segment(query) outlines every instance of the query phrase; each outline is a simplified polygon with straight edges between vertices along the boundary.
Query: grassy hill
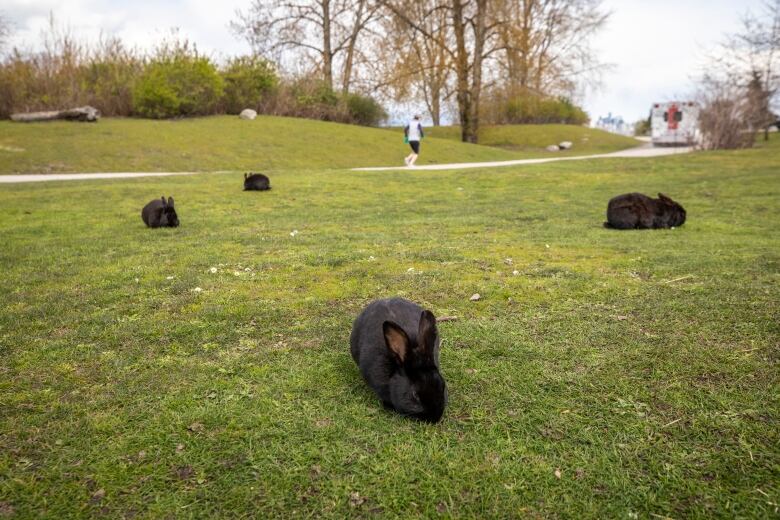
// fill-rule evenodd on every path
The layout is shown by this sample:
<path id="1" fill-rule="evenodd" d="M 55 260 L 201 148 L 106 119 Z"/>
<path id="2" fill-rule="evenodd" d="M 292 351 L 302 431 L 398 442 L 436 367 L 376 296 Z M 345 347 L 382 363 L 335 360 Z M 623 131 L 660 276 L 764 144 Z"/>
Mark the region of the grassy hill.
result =
<path id="1" fill-rule="evenodd" d="M 0 121 L 0 173 L 40 173 L 63 172 L 270 170 L 400 165 L 409 148 L 403 144 L 401 132 L 301 119 L 261 116 L 256 121 L 242 121 L 235 117 L 220 116 L 204 118 L 160 121 L 136 119 L 104 119 L 95 125 L 61 122 L 23 124 Z M 435 129 L 425 141 L 419 164 L 505 160 L 549 155 L 536 144 L 571 140 L 576 143 L 572 153 L 583 154 L 625 148 L 635 145 L 634 141 L 595 130 L 553 125 L 509 128 L 503 133 L 493 128 L 485 129 L 485 141 L 492 146 L 464 144 L 455 139 L 456 128 Z M 588 134 L 590 141 L 577 139 Z"/>
<path id="2" fill-rule="evenodd" d="M 0 122 L 0 173 L 29 172 L 174 171 L 265 170 L 322 168 L 340 168 L 402 164 L 408 149 L 400 133 L 392 134 L 386 130 L 302 119 L 262 116 L 253 121 L 242 121 L 236 117 L 219 116 L 203 118 L 159 121 L 138 119 L 106 118 L 95 124 L 82 124 L 63 122 L 28 124 Z M 518 155 L 505 150 L 466 144 L 447 139 L 429 139 L 426 143 L 422 164 L 462 161 L 479 161 L 513 159 Z"/>
<path id="3" fill-rule="evenodd" d="M 319 169 L 279 171 L 269 193 L 242 193 L 239 174 L 10 185 L 0 185 L 0 513 L 21 518 L 516 518 L 774 518 L 778 501 L 780 282 L 780 139 L 775 135 L 769 148 L 647 159 L 596 160 L 456 172 L 357 172 Z M 386 412 L 361 379 L 348 351 L 351 323 L 367 301 L 399 294 L 458 320 L 441 323 L 443 372 L 451 400 L 441 424 L 423 425 Z M 620 232 L 601 227 L 608 198 L 627 191 L 666 192 L 686 206 L 689 222 L 675 230 Z M 143 203 L 162 194 L 175 195 L 182 225 L 176 229 L 146 230 L 138 214 Z M 67 127 L 97 135 L 115 126 L 108 124 Z"/>
<path id="4" fill-rule="evenodd" d="M 606 132 L 602 130 L 573 125 L 548 124 L 546 125 L 514 125 L 484 126 L 480 129 L 479 138 L 480 144 L 484 146 L 497 147 L 502 149 L 540 156 L 549 156 L 545 149 L 549 145 L 569 141 L 573 143 L 573 149 L 554 153 L 562 155 L 581 155 L 606 153 L 628 148 L 642 144 L 635 139 Z M 460 127 L 439 127 L 427 129 L 430 137 L 455 140 L 460 140 Z"/>

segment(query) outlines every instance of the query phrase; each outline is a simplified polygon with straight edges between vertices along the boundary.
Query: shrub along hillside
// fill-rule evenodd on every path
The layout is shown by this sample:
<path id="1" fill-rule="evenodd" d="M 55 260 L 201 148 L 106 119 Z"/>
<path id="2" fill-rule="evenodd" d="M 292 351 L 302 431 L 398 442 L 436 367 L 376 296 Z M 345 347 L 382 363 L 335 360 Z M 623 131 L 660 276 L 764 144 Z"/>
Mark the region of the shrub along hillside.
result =
<path id="1" fill-rule="evenodd" d="M 313 77 L 281 78 L 271 63 L 255 56 L 234 57 L 221 67 L 187 40 L 164 40 L 148 55 L 128 48 L 118 39 L 108 39 L 95 46 L 84 45 L 66 35 L 46 38 L 45 52 L 37 53 L 14 52 L 0 60 L 0 119 L 16 112 L 60 109 L 87 104 L 94 106 L 107 116 L 136 116 L 157 119 L 240 112 L 243 108 L 252 108 L 261 113 L 309 118 L 373 126 L 380 124 L 387 117 L 383 108 L 374 98 L 358 93 L 342 94 Z"/>

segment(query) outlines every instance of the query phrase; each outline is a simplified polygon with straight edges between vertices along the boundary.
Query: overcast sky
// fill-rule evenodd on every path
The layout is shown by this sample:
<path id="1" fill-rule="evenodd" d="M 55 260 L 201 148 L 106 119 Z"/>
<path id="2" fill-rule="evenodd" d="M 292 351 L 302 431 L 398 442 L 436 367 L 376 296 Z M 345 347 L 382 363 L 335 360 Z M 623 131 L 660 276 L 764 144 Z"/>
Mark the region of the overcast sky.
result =
<path id="1" fill-rule="evenodd" d="M 603 87 L 599 92 L 588 93 L 583 101 L 586 109 L 594 120 L 611 112 L 631 122 L 646 116 L 650 105 L 654 101 L 688 96 L 692 89 L 691 77 L 699 70 L 703 54 L 720 40 L 723 34 L 738 29 L 741 16 L 749 9 L 758 12 L 762 0 L 604 0 L 604 8 L 612 13 L 608 25 L 595 42 L 602 60 L 614 65 L 603 77 Z M 142 0 L 1 0 L 0 9 L 13 23 L 15 30 L 13 45 L 36 45 L 51 11 L 57 21 L 70 27 L 76 35 L 94 39 L 101 33 L 117 35 L 130 44 L 147 47 L 176 26 L 181 34 L 196 42 L 199 48 L 218 57 L 248 52 L 248 46 L 231 35 L 228 25 L 238 8 L 247 8 L 250 0 L 170 0 L 162 2 Z"/>

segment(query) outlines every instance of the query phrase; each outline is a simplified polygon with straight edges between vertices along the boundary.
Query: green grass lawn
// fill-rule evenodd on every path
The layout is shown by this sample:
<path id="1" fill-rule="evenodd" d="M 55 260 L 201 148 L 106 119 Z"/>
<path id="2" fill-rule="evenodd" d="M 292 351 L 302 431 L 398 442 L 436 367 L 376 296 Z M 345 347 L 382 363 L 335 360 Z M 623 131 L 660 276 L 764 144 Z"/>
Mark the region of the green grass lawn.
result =
<path id="1" fill-rule="evenodd" d="M 608 153 L 636 146 L 642 143 L 633 138 L 610 133 L 597 129 L 573 125 L 548 124 L 546 125 L 508 125 L 484 126 L 480 129 L 479 140 L 481 145 L 519 152 L 525 155 L 537 157 L 546 157 L 558 155 L 582 155 Z M 427 136 L 453 140 L 461 140 L 460 127 L 440 127 L 427 129 Z M 559 143 L 563 141 L 573 142 L 573 147 L 569 150 L 551 153 L 546 151 L 547 146 Z"/>
<path id="2" fill-rule="evenodd" d="M 0 173 L 110 172 L 123 171 L 191 171 L 313 169 L 401 165 L 409 150 L 399 129 L 389 130 L 300 119 L 262 116 L 253 121 L 243 121 L 233 116 L 160 121 L 115 118 L 103 119 L 95 124 L 60 122 L 23 124 L 0 120 Z M 542 148 L 551 143 L 569 139 L 575 142 L 574 150 L 558 154 L 582 154 L 616 150 L 636 146 L 636 141 L 597 130 L 561 125 L 533 125 L 529 127 L 508 127 L 502 141 L 494 136 L 499 134 L 492 128 L 485 129 L 485 146 L 460 143 L 452 127 L 432 130 L 432 136 L 425 139 L 419 164 L 489 161 L 551 156 Z M 587 133 L 591 142 L 581 141 Z"/>
<path id="3" fill-rule="evenodd" d="M 780 139 L 757 150 L 647 159 L 609 159 L 463 172 L 358 172 L 319 169 L 278 171 L 271 192 L 241 193 L 241 173 L 141 179 L 0 186 L 0 270 L 0 513 L 24 518 L 103 517 L 109 518 L 326 517 L 776 518 L 780 501 L 779 307 L 780 285 Z M 369 300 L 398 294 L 458 320 L 440 324 L 442 372 L 449 384 L 450 404 L 441 423 L 427 426 L 386 412 L 364 384 L 348 352 L 351 321 Z M 675 230 L 623 232 L 602 229 L 607 199 L 627 191 L 665 192 L 685 205 L 690 221 Z M 140 218 L 141 205 L 162 194 L 175 196 L 182 225 L 177 229 L 146 230 Z M 105 120 L 87 131 L 102 132 L 114 123 Z"/>
<path id="4" fill-rule="evenodd" d="M 233 116 L 160 121 L 115 118 L 103 119 L 95 124 L 56 122 L 36 124 L 22 124 L 5 121 L 0 122 L 0 173 L 100 172 L 107 171 L 184 171 L 250 170 L 273 171 L 281 169 L 342 168 L 403 164 L 403 158 L 409 151 L 399 130 L 393 135 L 385 130 L 302 119 L 262 116 L 253 121 L 243 121 Z M 466 144 L 452 140 L 431 138 L 426 143 L 425 153 L 418 164 L 515 159 L 518 154 L 489 147 Z"/>

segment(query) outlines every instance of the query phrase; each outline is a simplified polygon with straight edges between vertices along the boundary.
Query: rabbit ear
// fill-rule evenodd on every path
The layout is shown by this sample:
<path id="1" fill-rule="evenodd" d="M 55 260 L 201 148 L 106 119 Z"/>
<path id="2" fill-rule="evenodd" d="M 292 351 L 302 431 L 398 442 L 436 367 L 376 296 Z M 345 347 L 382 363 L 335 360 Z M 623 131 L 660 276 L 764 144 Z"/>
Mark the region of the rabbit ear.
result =
<path id="1" fill-rule="evenodd" d="M 386 345 L 395 357 L 399 364 L 403 364 L 409 352 L 410 342 L 408 336 L 402 328 L 393 322 L 385 321 L 383 324 L 383 329 Z"/>
<path id="2" fill-rule="evenodd" d="M 248 178 L 248 173 L 245 173 L 244 175 L 244 179 L 247 180 Z"/>
<path id="3" fill-rule="evenodd" d="M 173 197 L 169 196 L 168 201 L 167 203 L 169 207 L 173 207 L 174 205 L 174 201 Z"/>
<path id="4" fill-rule="evenodd" d="M 423 352 L 428 353 L 432 353 L 435 347 L 436 338 L 438 334 L 436 324 L 436 319 L 432 312 L 425 310 L 421 313 L 417 338 L 418 344 L 418 348 Z"/>
<path id="5" fill-rule="evenodd" d="M 166 206 L 167 204 L 165 197 L 166 196 L 162 196 L 161 199 L 163 206 Z"/>

